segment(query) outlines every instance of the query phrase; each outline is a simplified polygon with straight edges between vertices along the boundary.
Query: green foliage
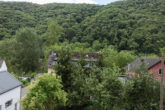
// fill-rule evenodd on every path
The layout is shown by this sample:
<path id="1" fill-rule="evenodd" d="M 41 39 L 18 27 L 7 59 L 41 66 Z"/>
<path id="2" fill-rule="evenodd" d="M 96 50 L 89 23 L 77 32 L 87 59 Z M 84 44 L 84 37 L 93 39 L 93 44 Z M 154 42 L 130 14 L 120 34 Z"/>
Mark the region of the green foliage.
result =
<path id="1" fill-rule="evenodd" d="M 90 108 L 97 109 L 106 109 L 116 107 L 117 104 L 120 99 L 122 89 L 122 85 L 120 81 L 118 79 L 118 75 L 122 74 L 121 73 L 120 69 L 118 67 L 114 66 L 111 68 L 101 68 L 103 69 L 95 68 L 91 67 L 91 69 L 87 69 L 83 67 L 88 63 L 84 60 L 83 54 L 82 52 L 82 57 L 77 63 L 73 63 L 71 59 L 71 54 L 69 50 L 64 48 L 60 52 L 58 60 L 58 64 L 55 68 L 57 75 L 61 75 L 65 91 L 67 91 L 68 95 L 67 109 L 71 108 L 70 109 L 75 110 L 79 108 L 86 109 L 91 105 Z"/>
<path id="2" fill-rule="evenodd" d="M 47 40 L 47 45 L 54 45 L 55 43 L 59 43 L 59 40 L 61 36 L 62 31 L 62 27 L 59 26 L 58 23 L 54 22 L 51 22 L 49 25 L 45 35 L 44 35 L 46 42 Z"/>
<path id="3" fill-rule="evenodd" d="M 83 110 L 105 110 L 110 109 L 119 110 L 117 109 L 123 110 L 127 110 L 138 109 L 147 110 L 158 109 L 159 101 L 159 87 L 159 83 L 156 81 L 154 81 L 151 75 L 147 75 L 150 73 L 146 73 L 145 65 L 141 65 L 138 70 L 135 71 L 140 74 L 140 77 L 136 77 L 127 81 L 125 85 L 120 81 L 118 77 L 122 74 L 121 70 L 118 66 L 114 66 L 118 64 L 119 63 L 116 63 L 118 60 L 127 62 L 131 60 L 128 59 L 135 58 L 134 54 L 128 52 L 128 53 L 124 51 L 118 52 L 112 47 L 107 47 L 105 51 L 105 55 L 110 55 L 107 53 L 111 53 L 111 55 L 107 57 L 114 59 L 115 58 L 116 58 L 112 64 L 111 67 L 107 68 L 100 66 L 96 67 L 92 67 L 89 69 L 87 69 L 83 67 L 87 62 L 85 62 L 83 58 L 83 54 L 82 53 L 82 57 L 79 62 L 75 63 L 74 64 L 71 60 L 71 54 L 69 50 L 70 49 L 62 49 L 60 56 L 58 60 L 59 61 L 57 66 L 56 67 L 57 75 L 61 75 L 62 77 L 64 88 L 66 92 L 67 90 L 68 95 L 67 96 L 68 99 L 66 108 L 64 107 L 62 108 L 76 110 L 81 108 Z M 157 94 L 155 95 L 153 97 L 153 94 Z"/>
<path id="4" fill-rule="evenodd" d="M 158 110 L 159 108 L 159 104 L 160 96 L 159 98 L 160 91 L 159 87 L 160 87 L 158 82 L 153 80 L 152 76 L 147 74 L 150 74 L 148 73 L 144 73 L 144 71 L 142 75 L 141 73 L 141 77 L 137 77 L 133 79 L 132 79 L 128 82 L 127 83 L 125 89 L 126 89 L 125 92 L 125 97 L 126 103 L 125 101 L 126 107 L 124 107 L 128 110 L 136 109 L 143 110 Z"/>
<path id="5" fill-rule="evenodd" d="M 86 42 L 87 43 L 74 42 L 76 43 L 71 43 L 66 45 L 74 52 L 84 52 L 85 53 L 96 52 L 91 46 L 90 48 L 90 44 Z"/>
<path id="6" fill-rule="evenodd" d="M 22 27 L 34 27 L 37 31 L 37 33 L 42 34 L 44 34 L 46 31 L 48 26 L 47 25 L 47 24 L 50 19 L 54 21 L 57 21 L 61 27 L 62 26 L 64 29 L 64 33 L 63 38 L 66 38 L 71 40 L 75 35 L 77 32 L 77 27 L 76 25 L 82 22 L 85 18 L 93 15 L 99 10 L 101 6 L 96 5 L 82 4 L 61 4 L 55 3 L 51 4 L 41 5 L 34 4 L 22 2 L 0 2 L 0 16 L 1 14 L 0 21 L 0 28 L 1 32 L 0 35 L 0 39 L 4 38 L 5 37 L 10 37 L 10 36 L 15 34 L 15 31 Z"/>
<path id="7" fill-rule="evenodd" d="M 105 64 L 107 66 L 111 66 L 115 65 L 121 68 L 122 68 L 132 61 L 135 60 L 136 56 L 133 52 L 129 51 L 122 51 L 118 52 L 113 46 L 108 46 L 110 47 L 107 47 L 103 49 L 102 49 L 100 53 L 103 55 Z"/>
<path id="8" fill-rule="evenodd" d="M 164 47 L 165 43 L 164 44 L 165 36 L 164 38 L 165 22 L 164 23 L 165 16 L 163 12 L 162 14 L 162 10 L 165 10 L 165 1 L 159 0 L 125 0 L 123 1 L 116 2 L 105 6 L 96 14 L 93 16 L 86 18 L 80 25 L 80 33 L 77 34 L 79 35 L 74 36 L 79 38 L 81 42 L 88 42 L 95 47 L 99 48 L 99 41 L 102 45 L 104 41 L 104 39 L 107 39 L 109 45 L 114 45 L 116 46 L 118 50 L 135 50 L 136 52 L 149 53 L 158 53 L 160 48 Z"/>
<path id="9" fill-rule="evenodd" d="M 2 3 L 0 1 L 0 16 L 1 14 L 0 19 L 0 40 L 4 38 L 9 38 L 13 36 L 14 35 L 15 35 L 16 30 L 20 29 L 18 28 L 29 27 L 35 27 L 36 21 L 34 17 L 35 16 L 28 15 L 30 14 L 25 13 L 20 10 L 19 9 L 18 11 L 16 7 L 14 10 L 10 8 L 10 6 L 9 6 L 10 4 L 6 5 L 8 4 Z M 11 6 L 12 7 L 13 7 L 15 6 Z"/>
<path id="10" fill-rule="evenodd" d="M 70 96 L 69 98 L 72 102 L 72 104 L 77 105 L 86 109 L 99 110 L 107 110 L 107 109 L 115 107 L 121 100 L 120 97 L 121 97 L 122 85 L 120 81 L 118 79 L 118 74 L 120 74 L 120 69 L 116 67 L 110 68 L 112 69 L 106 68 L 102 69 L 102 70 L 98 68 L 93 68 L 92 71 L 86 71 L 81 67 L 79 67 L 72 75 L 72 82 L 73 92 L 68 95 Z"/>
<path id="11" fill-rule="evenodd" d="M 67 100 L 66 95 L 66 93 L 63 89 L 62 91 L 63 85 L 61 83 L 61 78 L 56 76 L 52 74 L 44 74 L 44 75 L 40 77 L 36 80 L 34 85 L 29 89 L 29 92 L 22 101 L 22 103 L 24 110 L 55 110 L 62 106 L 64 106 Z"/>
<path id="12" fill-rule="evenodd" d="M 28 77 L 26 80 L 24 80 L 16 74 L 11 74 L 14 75 L 21 83 L 22 81 L 23 86 L 22 84 L 22 87 L 26 87 L 30 85 L 32 80 L 34 79 L 37 74 L 38 73 L 31 73 L 30 76 L 25 76 Z"/>
<path id="13" fill-rule="evenodd" d="M 115 107 L 118 103 L 120 99 L 121 102 L 120 95 L 121 97 L 122 86 L 121 82 L 118 79 L 118 75 L 122 73 L 119 72 L 121 72 L 119 68 L 115 66 L 112 68 L 102 68 L 102 69 L 90 67 L 92 68 L 89 70 L 85 68 L 84 67 L 84 62 L 83 56 L 78 63 L 73 63 L 76 65 L 72 65 L 72 71 L 67 79 L 67 81 L 70 85 L 70 87 L 66 90 L 68 94 L 68 99 L 69 99 L 67 103 L 68 108 L 75 110 L 80 108 L 83 109 L 90 109 L 101 110 L 106 110 L 106 109 Z M 65 74 L 61 72 L 62 76 L 65 76 Z M 66 63 L 68 64 L 66 65 L 71 65 L 71 64 Z M 86 61 L 85 65 L 87 63 Z"/>
<path id="14" fill-rule="evenodd" d="M 19 30 L 18 30 L 14 38 L 8 39 L 1 41 L 0 42 L 0 57 L 2 57 L 9 65 L 9 70 L 11 70 L 13 72 L 23 72 L 27 73 L 29 72 L 33 72 L 38 69 L 39 65 L 40 67 L 39 61 L 41 54 L 41 40 L 38 36 L 33 29 L 28 28 L 24 28 Z"/>
<path id="15" fill-rule="evenodd" d="M 73 66 L 71 62 L 72 58 L 70 51 L 68 48 L 64 48 L 59 52 L 59 56 L 57 60 L 58 64 L 59 65 L 55 66 L 55 70 L 57 74 L 57 75 L 61 75 L 63 84 L 65 89 L 65 90 L 71 87 L 70 83 L 71 81 L 71 80 L 70 76 L 73 71 Z"/>
<path id="16" fill-rule="evenodd" d="M 10 64 L 11 64 L 11 63 L 13 56 L 12 56 L 14 52 L 13 48 L 16 42 L 15 39 L 12 39 L 8 40 L 10 39 L 7 39 L 0 41 L 0 49 L 1 47 L 0 52 L 0 57 L 5 60 L 5 62 L 8 64 L 6 65 Z M 8 66 L 8 70 L 11 71 L 12 69 L 12 67 L 10 66 Z"/>
<path id="17" fill-rule="evenodd" d="M 39 59 L 41 54 L 39 53 L 41 53 L 41 49 L 40 45 L 41 41 L 37 34 L 36 35 L 35 31 L 29 28 L 24 28 L 19 30 L 18 30 L 15 36 L 16 42 L 16 44 L 14 46 L 14 50 L 15 52 L 13 54 L 13 59 L 12 64 L 16 65 L 16 69 L 21 71 L 22 72 L 26 72 L 26 73 L 31 71 L 33 72 L 38 68 L 40 64 L 39 63 Z"/>
<path id="18" fill-rule="evenodd" d="M 8 38 L 15 34 L 16 30 L 21 27 L 34 27 L 39 34 L 44 34 L 48 28 L 47 23 L 48 25 L 50 18 L 53 22 L 57 21 L 59 25 L 63 28 L 61 35 L 60 41 L 68 40 L 70 42 L 80 42 L 87 43 L 91 46 L 96 50 L 100 50 L 108 45 L 114 45 L 119 50 L 133 50 L 139 53 L 158 53 L 160 49 L 165 46 L 164 40 L 165 40 L 164 34 L 165 26 L 165 22 L 163 22 L 165 18 L 165 1 L 161 0 L 152 0 L 148 1 L 144 0 L 127 0 L 113 3 L 103 6 L 84 4 L 51 4 L 41 5 L 26 3 L 12 3 L 0 2 L 0 31 L 0 39 Z M 51 40 L 48 42 L 55 43 L 52 41 L 59 39 L 56 37 L 57 39 Z M 57 31 L 53 31 L 53 37 Z M 45 37 L 51 37 L 52 35 Z"/>
<path id="19" fill-rule="evenodd" d="M 114 66 L 113 68 L 105 68 L 102 70 L 96 69 L 94 70 L 94 74 L 92 74 L 87 78 L 86 79 L 85 89 L 91 97 L 91 103 L 94 103 L 89 107 L 96 110 L 106 110 L 110 108 L 118 107 L 121 100 L 122 86 L 121 82 L 119 81 L 118 76 L 120 74 L 120 70 L 119 68 Z"/>
<path id="20" fill-rule="evenodd" d="M 143 65 L 136 71 L 141 74 L 140 77 L 136 77 L 127 82 L 124 87 L 118 79 L 124 66 L 125 66 L 136 58 L 138 54 L 145 57 L 157 58 L 157 55 L 147 55 L 150 53 L 159 53 L 164 54 L 165 41 L 165 22 L 162 21 L 165 19 L 165 2 L 162 0 L 127 0 L 113 3 L 103 6 L 84 4 L 52 4 L 40 5 L 28 3 L 4 2 L 0 2 L 0 57 L 4 59 L 9 66 L 9 71 L 18 72 L 31 72 L 36 71 L 39 65 L 39 59 L 41 56 L 41 40 L 36 33 L 43 36 L 44 46 L 44 63 L 46 63 L 48 56 L 51 50 L 61 50 L 59 54 L 58 64 L 55 68 L 57 75 L 61 75 L 61 79 L 52 75 L 45 75 L 39 78 L 31 89 L 23 101 L 24 110 L 51 110 L 63 106 L 67 101 L 67 105 L 66 109 L 76 109 L 107 110 L 109 109 L 116 110 L 137 110 L 151 110 L 158 109 L 159 99 L 159 91 L 158 82 L 153 81 L 152 77 L 147 75 L 145 65 Z M 85 69 L 83 66 L 87 64 L 82 55 L 82 57 L 78 63 L 74 65 L 71 59 L 71 52 L 80 52 L 87 53 L 96 51 L 102 54 L 104 58 L 100 58 L 96 65 L 96 68 Z M 17 30 L 23 27 L 33 27 L 33 30 L 28 28 Z M 66 94 L 62 89 L 63 87 L 68 94 L 66 99 Z M 51 19 L 52 23 L 48 23 Z M 68 47 L 66 49 L 62 47 Z"/>
<path id="21" fill-rule="evenodd" d="M 86 93 L 87 90 L 84 88 L 85 84 L 85 78 L 87 78 L 87 73 L 83 67 L 81 66 L 77 66 L 74 70 L 73 74 L 72 72 L 70 79 L 71 77 L 71 85 L 72 85 L 69 91 L 68 92 L 68 99 L 69 99 L 67 103 L 70 108 L 74 110 L 76 110 L 76 106 L 78 110 L 79 107 L 80 108 L 84 109 L 84 105 L 85 107 L 88 102 L 89 102 L 88 97 L 89 99 L 89 94 Z"/>

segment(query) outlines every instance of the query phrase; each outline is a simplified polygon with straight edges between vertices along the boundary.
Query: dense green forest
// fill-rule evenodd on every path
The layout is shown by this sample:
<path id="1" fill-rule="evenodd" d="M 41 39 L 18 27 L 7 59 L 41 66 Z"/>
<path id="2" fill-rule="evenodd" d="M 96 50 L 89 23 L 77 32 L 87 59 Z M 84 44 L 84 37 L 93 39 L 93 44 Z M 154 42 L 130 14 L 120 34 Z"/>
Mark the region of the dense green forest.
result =
<path id="1" fill-rule="evenodd" d="M 84 41 L 92 43 L 96 40 L 98 40 L 101 44 L 105 39 L 108 40 L 108 44 L 115 45 L 120 50 L 135 50 L 139 52 L 148 53 L 159 52 L 159 48 L 164 46 L 165 44 L 164 42 L 165 38 L 164 33 L 165 35 L 165 20 L 164 22 L 165 16 L 165 1 L 161 0 L 126 0 L 128 1 L 124 1 L 113 3 L 103 7 L 100 12 L 99 12 L 95 15 L 89 18 L 88 18 L 81 23 L 81 32 L 79 36 L 75 36 L 81 41 L 84 42 Z"/>
<path id="2" fill-rule="evenodd" d="M 15 31 L 22 27 L 31 27 L 35 28 L 40 35 L 44 33 L 46 31 L 49 20 L 53 20 L 58 22 L 65 30 L 64 31 L 64 36 L 65 38 L 69 38 L 69 36 L 74 36 L 74 34 L 72 35 L 75 25 L 79 24 L 80 23 L 87 17 L 89 17 L 96 14 L 96 12 L 101 8 L 98 8 L 102 6 L 91 5 L 83 4 L 54 4 L 40 5 L 28 3 L 21 3 L 13 2 L 9 3 L 5 2 L 0 2 L 0 27 L 1 32 L 0 39 L 7 37 L 10 37 L 15 34 Z"/>
<path id="3" fill-rule="evenodd" d="M 31 27 L 35 28 L 38 34 L 42 35 L 45 33 L 49 23 L 49 21 L 55 21 L 63 28 L 63 32 L 60 39 L 62 42 L 66 40 L 73 43 L 78 42 L 89 43 L 87 44 L 91 46 L 95 45 L 97 51 L 98 50 L 104 48 L 104 44 L 110 45 L 114 45 L 119 50 L 135 50 L 136 52 L 147 53 L 158 53 L 160 48 L 165 46 L 164 39 L 165 41 L 165 21 L 164 23 L 165 15 L 165 1 L 161 0 L 129 0 L 125 1 L 121 1 L 109 4 L 104 6 L 83 4 L 52 4 L 40 5 L 28 3 L 6 2 L 0 2 L 0 39 L 11 38 L 19 28 L 24 27 Z"/>

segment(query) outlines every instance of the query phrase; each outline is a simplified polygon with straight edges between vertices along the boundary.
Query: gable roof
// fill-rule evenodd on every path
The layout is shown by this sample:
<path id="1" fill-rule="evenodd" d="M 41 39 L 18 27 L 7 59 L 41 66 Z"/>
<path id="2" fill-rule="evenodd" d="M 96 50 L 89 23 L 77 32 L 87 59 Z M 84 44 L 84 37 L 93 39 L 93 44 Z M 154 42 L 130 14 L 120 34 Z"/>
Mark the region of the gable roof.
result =
<path id="1" fill-rule="evenodd" d="M 3 61 L 0 57 L 0 69 L 2 65 L 3 63 Z"/>
<path id="2" fill-rule="evenodd" d="M 126 66 L 125 69 L 128 69 L 128 65 L 129 65 L 129 69 L 131 70 L 136 69 L 143 63 L 147 64 L 147 69 L 149 69 L 153 66 L 160 62 L 162 60 L 158 59 L 146 58 L 139 58 L 135 60 L 134 61 Z"/>
<path id="3" fill-rule="evenodd" d="M 51 51 L 49 57 L 48 56 L 47 67 L 49 68 L 53 66 L 54 65 L 54 61 L 57 61 L 57 59 L 59 56 L 59 52 L 57 51 Z M 94 61 L 94 62 L 98 60 L 102 55 L 97 53 L 88 53 L 86 54 L 85 55 L 85 60 L 88 61 Z M 72 60 L 74 61 L 78 61 L 81 57 L 81 53 L 77 52 L 73 52 L 72 55 Z"/>
<path id="4" fill-rule="evenodd" d="M 22 83 L 9 73 L 5 71 L 4 72 L 0 72 L 0 95 L 13 89 L 22 85 Z"/>

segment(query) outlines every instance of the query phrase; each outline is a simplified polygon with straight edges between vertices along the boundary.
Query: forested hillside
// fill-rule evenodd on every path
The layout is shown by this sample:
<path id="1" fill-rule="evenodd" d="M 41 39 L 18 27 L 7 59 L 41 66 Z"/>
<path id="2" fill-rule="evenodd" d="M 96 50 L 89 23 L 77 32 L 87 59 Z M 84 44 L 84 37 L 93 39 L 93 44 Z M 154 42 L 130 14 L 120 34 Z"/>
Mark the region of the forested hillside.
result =
<path id="1" fill-rule="evenodd" d="M 128 1 L 123 1 L 112 3 L 108 5 L 103 6 L 82 4 L 54 4 L 40 5 L 28 3 L 4 2 L 0 2 L 0 39 L 8 38 L 14 35 L 15 31 L 22 27 L 34 27 L 40 35 L 44 34 L 47 28 L 49 20 L 53 20 L 57 22 L 64 28 L 61 40 L 62 41 L 66 39 L 72 42 L 87 42 L 91 45 L 106 43 L 109 45 L 114 45 L 120 50 L 135 50 L 139 52 L 148 53 L 155 53 L 159 52 L 159 48 L 165 47 L 165 41 L 164 43 L 165 38 L 164 33 L 165 35 L 165 1 L 161 0 L 126 0 Z M 98 45 L 98 49 L 103 47 L 101 46 Z"/>
<path id="2" fill-rule="evenodd" d="M 97 40 L 101 43 L 105 41 L 105 39 L 108 40 L 109 45 L 116 45 L 119 50 L 135 50 L 139 52 L 148 53 L 157 53 L 159 52 L 159 48 L 165 46 L 165 1 L 163 0 L 128 0 L 126 1 L 116 2 L 103 7 L 100 12 L 99 12 L 95 15 L 83 21 L 80 25 L 81 33 L 80 33 L 75 37 L 78 39 L 82 42 L 90 42 L 91 44 L 96 40 Z"/>
<path id="3" fill-rule="evenodd" d="M 94 5 L 80 4 L 54 4 L 39 5 L 35 4 L 28 3 L 12 2 L 0 2 L 0 39 L 7 37 L 10 37 L 15 34 L 15 31 L 23 27 L 29 27 L 36 28 L 37 32 L 41 35 L 46 31 L 49 20 L 57 21 L 64 29 L 64 33 L 66 34 L 62 35 L 66 38 L 69 38 L 69 36 L 73 36 L 75 35 L 73 31 L 75 30 L 74 26 L 80 23 L 87 17 L 89 17 L 96 14 L 96 13 L 100 8 L 101 6 Z"/>

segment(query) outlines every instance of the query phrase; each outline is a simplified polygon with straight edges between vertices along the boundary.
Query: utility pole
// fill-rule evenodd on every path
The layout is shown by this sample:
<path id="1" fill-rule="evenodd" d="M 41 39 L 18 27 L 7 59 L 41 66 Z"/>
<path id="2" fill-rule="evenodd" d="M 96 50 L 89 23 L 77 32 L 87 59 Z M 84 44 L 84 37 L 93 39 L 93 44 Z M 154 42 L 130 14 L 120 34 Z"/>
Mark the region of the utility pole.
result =
<path id="1" fill-rule="evenodd" d="M 163 86 L 164 80 L 163 82 L 164 78 L 164 56 L 162 54 L 161 63 L 161 75 L 160 88 L 160 110 L 163 110 L 163 88 L 164 90 Z"/>

